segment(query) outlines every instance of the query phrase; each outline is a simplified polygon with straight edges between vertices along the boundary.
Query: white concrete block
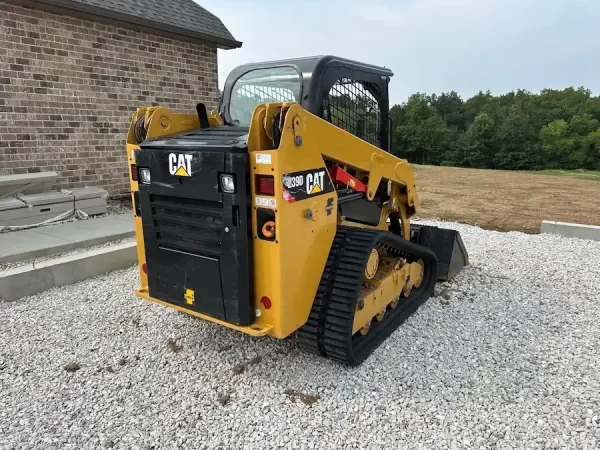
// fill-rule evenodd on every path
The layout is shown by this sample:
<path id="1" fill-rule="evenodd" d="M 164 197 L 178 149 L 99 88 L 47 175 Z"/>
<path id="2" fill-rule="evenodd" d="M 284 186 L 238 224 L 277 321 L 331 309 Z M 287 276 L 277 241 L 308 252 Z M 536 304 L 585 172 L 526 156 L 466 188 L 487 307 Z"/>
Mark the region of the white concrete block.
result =
<path id="1" fill-rule="evenodd" d="M 557 234 L 566 237 L 600 241 L 600 226 L 569 223 L 543 220 L 540 229 L 541 233 Z"/>
<path id="2" fill-rule="evenodd" d="M 543 233 L 550 234 L 554 234 L 555 230 L 555 226 L 556 222 L 554 221 L 543 220 L 540 228 L 540 232 Z"/>

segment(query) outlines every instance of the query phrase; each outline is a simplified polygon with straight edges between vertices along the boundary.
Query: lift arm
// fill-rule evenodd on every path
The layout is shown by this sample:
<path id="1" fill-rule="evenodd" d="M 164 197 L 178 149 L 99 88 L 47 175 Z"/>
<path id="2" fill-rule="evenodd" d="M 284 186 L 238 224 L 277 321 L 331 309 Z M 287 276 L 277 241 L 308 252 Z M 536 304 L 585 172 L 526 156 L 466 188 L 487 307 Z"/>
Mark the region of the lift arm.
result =
<path id="1" fill-rule="evenodd" d="M 367 178 L 365 195 L 368 200 L 373 201 L 382 182 L 391 182 L 389 209 L 400 212 L 404 237 L 409 240 L 409 225 L 408 218 L 414 214 L 419 202 L 412 168 L 408 162 L 378 148 L 371 144 L 304 110 L 299 104 L 272 103 L 267 105 L 260 105 L 255 109 L 251 123 L 248 141 L 248 151 L 255 151 L 275 149 L 301 152 L 316 151 L 326 160 L 331 160 L 345 167 L 352 168 L 361 173 Z M 274 139 L 273 129 L 280 131 L 280 140 Z"/>

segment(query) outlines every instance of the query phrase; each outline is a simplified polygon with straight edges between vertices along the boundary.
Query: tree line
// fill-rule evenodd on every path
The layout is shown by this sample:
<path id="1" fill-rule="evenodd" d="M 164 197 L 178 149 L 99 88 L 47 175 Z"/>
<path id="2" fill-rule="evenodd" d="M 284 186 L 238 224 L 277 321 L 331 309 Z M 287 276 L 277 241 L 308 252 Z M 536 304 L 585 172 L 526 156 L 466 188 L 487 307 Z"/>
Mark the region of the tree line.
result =
<path id="1" fill-rule="evenodd" d="M 479 168 L 518 170 L 556 169 L 581 169 L 600 170 L 600 96 L 594 97 L 590 90 L 581 87 L 558 90 L 546 89 L 537 94 L 523 90 L 495 96 L 488 92 L 480 92 L 465 101 L 454 91 L 440 95 L 414 94 L 403 104 L 393 106 L 390 111 L 392 122 L 392 152 L 416 164 L 446 165 Z"/>

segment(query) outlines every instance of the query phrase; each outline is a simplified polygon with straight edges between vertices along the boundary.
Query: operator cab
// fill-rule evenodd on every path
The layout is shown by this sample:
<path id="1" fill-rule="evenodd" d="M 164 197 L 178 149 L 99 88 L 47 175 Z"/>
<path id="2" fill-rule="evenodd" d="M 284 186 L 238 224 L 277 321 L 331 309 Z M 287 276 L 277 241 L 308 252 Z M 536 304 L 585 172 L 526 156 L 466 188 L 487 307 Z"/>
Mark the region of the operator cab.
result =
<path id="1" fill-rule="evenodd" d="M 325 120 L 386 151 L 390 149 L 389 130 L 389 115 L 388 84 L 393 73 L 389 69 L 332 56 L 317 56 L 311 57 L 256 63 L 239 66 L 231 72 L 226 80 L 220 113 L 227 125 L 249 126 L 254 108 L 260 104 L 278 102 L 297 102 L 307 111 Z"/>

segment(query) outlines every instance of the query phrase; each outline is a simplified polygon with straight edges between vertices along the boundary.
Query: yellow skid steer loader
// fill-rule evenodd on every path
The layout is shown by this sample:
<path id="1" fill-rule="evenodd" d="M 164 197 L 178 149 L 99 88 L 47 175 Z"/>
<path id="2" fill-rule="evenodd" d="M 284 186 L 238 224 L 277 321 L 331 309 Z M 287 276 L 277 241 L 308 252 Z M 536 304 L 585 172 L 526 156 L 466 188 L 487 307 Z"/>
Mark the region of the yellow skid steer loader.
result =
<path id="1" fill-rule="evenodd" d="M 412 166 L 390 153 L 389 86 L 391 70 L 332 56 L 321 56 L 245 65 L 235 68 L 227 79 L 219 111 L 208 112 L 204 104 L 198 104 L 194 114 L 176 114 L 163 107 L 139 108 L 132 118 L 127 144 L 141 283 L 137 296 L 254 336 L 268 335 L 282 339 L 295 332 L 303 349 L 353 366 L 361 363 L 411 314 L 432 295 L 436 281 L 451 279 L 469 260 L 458 231 L 410 224 L 419 204 Z"/>

